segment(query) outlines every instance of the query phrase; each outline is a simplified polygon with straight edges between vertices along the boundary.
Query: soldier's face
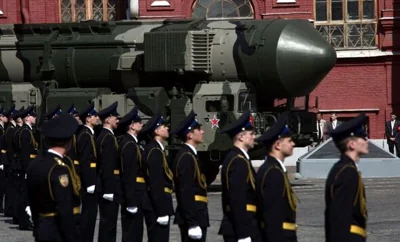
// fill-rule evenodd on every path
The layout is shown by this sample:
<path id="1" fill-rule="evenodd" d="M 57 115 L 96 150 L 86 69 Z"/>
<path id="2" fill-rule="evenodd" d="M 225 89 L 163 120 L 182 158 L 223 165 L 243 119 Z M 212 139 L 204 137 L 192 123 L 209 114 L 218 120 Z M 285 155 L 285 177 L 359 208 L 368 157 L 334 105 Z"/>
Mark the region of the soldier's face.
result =
<path id="1" fill-rule="evenodd" d="M 107 119 L 107 123 L 110 124 L 113 129 L 116 129 L 118 125 L 119 121 L 117 117 L 116 116 L 112 116 L 108 118 Z"/>
<path id="2" fill-rule="evenodd" d="M 79 116 L 78 115 L 74 115 L 75 120 L 77 121 L 79 125 L 82 125 L 82 122 Z"/>
<path id="3" fill-rule="evenodd" d="M 168 126 L 164 125 L 162 125 L 156 129 L 155 132 L 156 134 L 164 139 L 167 139 L 169 137 L 169 133 L 168 129 L 169 130 Z"/>
<path id="4" fill-rule="evenodd" d="M 4 116 L 1 116 L 1 121 L 4 121 L 2 122 L 7 123 L 8 121 L 8 117 Z"/>
<path id="5" fill-rule="evenodd" d="M 141 131 L 143 127 L 143 123 L 141 122 L 135 122 L 131 124 L 131 129 L 137 132 L 140 132 Z"/>
<path id="6" fill-rule="evenodd" d="M 204 129 L 203 131 L 201 127 L 199 128 L 193 129 L 188 135 L 190 139 L 194 141 L 196 144 L 200 144 L 203 143 L 204 139 Z"/>
<path id="7" fill-rule="evenodd" d="M 291 137 L 286 137 L 278 140 L 275 145 L 275 148 L 281 152 L 284 157 L 292 156 L 294 148 L 295 144 Z"/>
<path id="8" fill-rule="evenodd" d="M 36 124 L 36 117 L 32 116 L 29 116 L 29 118 L 32 124 Z"/>
<path id="9" fill-rule="evenodd" d="M 244 131 L 239 134 L 240 137 L 239 137 L 245 146 L 249 149 L 253 148 L 254 147 L 255 139 L 255 132 L 253 131 Z"/>
<path id="10" fill-rule="evenodd" d="M 90 125 L 95 126 L 99 124 L 99 117 L 96 115 L 92 116 L 91 116 L 87 118 L 87 122 L 88 121 Z"/>
<path id="11" fill-rule="evenodd" d="M 364 155 L 369 153 L 368 143 L 367 139 L 362 138 L 358 138 L 351 141 L 349 142 L 353 142 L 353 146 L 352 148 L 360 155 Z"/>

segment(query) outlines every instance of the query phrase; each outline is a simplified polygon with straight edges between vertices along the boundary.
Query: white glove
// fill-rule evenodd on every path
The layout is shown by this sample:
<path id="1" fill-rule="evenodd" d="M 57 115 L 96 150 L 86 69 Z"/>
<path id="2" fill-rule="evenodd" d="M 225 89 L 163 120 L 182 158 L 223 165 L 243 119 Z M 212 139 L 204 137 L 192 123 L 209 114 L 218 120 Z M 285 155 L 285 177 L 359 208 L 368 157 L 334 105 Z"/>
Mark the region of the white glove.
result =
<path id="1" fill-rule="evenodd" d="M 189 228 L 188 232 L 188 236 L 192 239 L 201 239 L 202 237 L 202 231 L 200 227 L 198 226 L 194 227 Z"/>
<path id="2" fill-rule="evenodd" d="M 25 179 L 27 179 L 27 174 L 25 174 Z"/>
<path id="3" fill-rule="evenodd" d="M 127 207 L 127 209 L 126 207 L 127 211 L 133 214 L 136 214 L 138 210 L 138 208 L 136 207 Z"/>
<path id="4" fill-rule="evenodd" d="M 0 170 L 4 170 L 4 165 L 0 165 Z"/>
<path id="5" fill-rule="evenodd" d="M 169 220 L 169 216 L 167 214 L 166 216 L 160 217 L 157 218 L 157 223 L 159 223 L 161 225 L 167 225 Z"/>
<path id="6" fill-rule="evenodd" d="M 251 237 L 246 237 L 248 238 L 240 239 L 239 238 L 238 242 L 251 242 L 251 240 L 252 242 Z"/>
<path id="7" fill-rule="evenodd" d="M 29 220 L 32 224 L 33 222 L 30 208 L 28 205 L 25 209 L 25 211 L 28 215 L 29 216 Z"/>
<path id="8" fill-rule="evenodd" d="M 113 201 L 113 194 L 104 194 L 103 197 L 105 199 L 111 201 Z"/>
<path id="9" fill-rule="evenodd" d="M 31 217 L 31 213 L 30 206 L 27 206 L 25 209 L 25 211 L 29 216 L 30 217 Z"/>
<path id="10" fill-rule="evenodd" d="M 93 185 L 88 187 L 87 188 L 87 193 L 92 194 L 94 193 L 95 189 L 95 185 Z"/>

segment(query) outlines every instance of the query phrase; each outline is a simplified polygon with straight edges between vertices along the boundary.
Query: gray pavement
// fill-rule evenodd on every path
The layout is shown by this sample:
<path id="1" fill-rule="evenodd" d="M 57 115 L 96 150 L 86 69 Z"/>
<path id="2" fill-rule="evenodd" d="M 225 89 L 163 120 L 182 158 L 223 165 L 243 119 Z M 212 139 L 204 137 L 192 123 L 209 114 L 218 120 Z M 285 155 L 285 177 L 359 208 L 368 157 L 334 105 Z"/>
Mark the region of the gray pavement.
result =
<path id="1" fill-rule="evenodd" d="M 400 178 L 395 178 L 385 179 L 382 178 L 378 179 L 365 179 L 369 215 L 368 228 L 368 241 L 391 242 L 400 241 Z M 324 241 L 323 213 L 324 211 L 324 180 L 293 180 L 294 189 L 300 201 L 297 214 L 298 234 L 299 242 L 320 242 Z M 212 242 L 217 242 L 222 241 L 222 237 L 217 234 L 222 216 L 221 205 L 221 195 L 217 188 L 213 191 L 209 193 L 209 207 L 210 221 L 211 225 L 207 234 L 207 241 Z M 0 242 L 19 242 L 34 241 L 30 232 L 19 231 L 16 226 L 9 223 L 9 219 L 0 216 Z M 180 241 L 179 230 L 176 225 L 171 225 L 171 232 L 170 241 Z M 118 236 L 117 241 L 121 241 L 121 227 L 119 222 L 118 227 Z"/>

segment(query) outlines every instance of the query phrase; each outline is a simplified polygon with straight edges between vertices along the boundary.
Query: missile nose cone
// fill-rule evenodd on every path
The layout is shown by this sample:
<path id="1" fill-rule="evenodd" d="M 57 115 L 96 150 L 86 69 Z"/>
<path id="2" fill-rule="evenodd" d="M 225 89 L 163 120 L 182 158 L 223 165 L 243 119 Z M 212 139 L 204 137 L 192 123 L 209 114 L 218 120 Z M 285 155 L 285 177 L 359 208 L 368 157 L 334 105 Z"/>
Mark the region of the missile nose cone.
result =
<path id="1" fill-rule="evenodd" d="M 309 94 L 318 85 L 334 66 L 336 62 L 336 51 L 315 29 L 308 21 L 291 21 L 286 25 L 282 31 L 277 44 L 276 61 L 277 73 L 280 78 L 281 82 L 288 93 L 295 94 L 292 96 L 303 96 Z"/>

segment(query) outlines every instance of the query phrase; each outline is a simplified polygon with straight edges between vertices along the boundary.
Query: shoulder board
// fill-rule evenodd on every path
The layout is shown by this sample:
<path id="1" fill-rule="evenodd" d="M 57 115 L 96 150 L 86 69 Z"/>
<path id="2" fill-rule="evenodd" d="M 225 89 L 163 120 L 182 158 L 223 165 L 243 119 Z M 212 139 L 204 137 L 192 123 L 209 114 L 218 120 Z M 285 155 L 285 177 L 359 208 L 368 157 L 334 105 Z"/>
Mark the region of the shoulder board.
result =
<path id="1" fill-rule="evenodd" d="M 236 156 L 242 159 L 244 159 L 248 160 L 242 155 L 239 154 Z"/>
<path id="2" fill-rule="evenodd" d="M 54 159 L 57 163 L 58 165 L 62 166 L 66 166 L 66 165 L 60 158 L 56 157 L 54 157 Z"/>

